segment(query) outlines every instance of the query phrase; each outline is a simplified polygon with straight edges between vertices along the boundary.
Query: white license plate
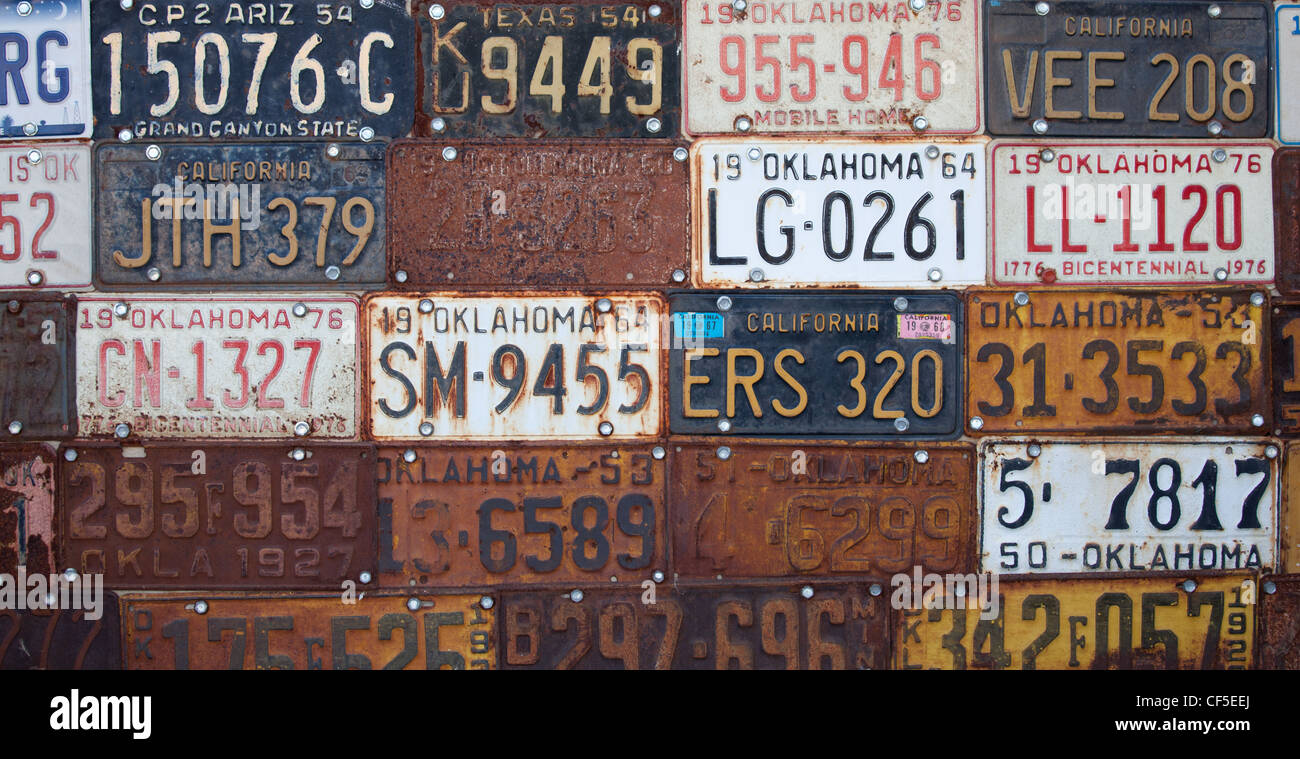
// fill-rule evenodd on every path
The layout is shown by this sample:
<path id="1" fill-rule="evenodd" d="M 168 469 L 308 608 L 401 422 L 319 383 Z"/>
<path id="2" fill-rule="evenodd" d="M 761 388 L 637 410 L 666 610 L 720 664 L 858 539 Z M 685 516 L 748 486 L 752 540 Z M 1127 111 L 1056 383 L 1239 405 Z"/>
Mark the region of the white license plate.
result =
<path id="1" fill-rule="evenodd" d="M 1127 441 L 1057 441 L 993 440 L 981 444 L 981 546 L 983 570 L 1004 573 L 1090 573 L 1158 571 L 1259 570 L 1276 567 L 1278 447 L 1273 441 L 1210 440 L 1151 443 Z"/>
<path id="2" fill-rule="evenodd" d="M 0 104 L 0 137 L 29 138 L 75 138 L 89 135 L 92 119 L 90 64 L 89 0 L 29 0 L 25 3 L 7 0 L 0 7 Z"/>
<path id="3" fill-rule="evenodd" d="M 844 140 L 768 140 L 757 142 L 718 138 L 697 141 L 692 149 L 696 279 L 699 286 L 744 287 L 822 287 L 871 285 L 895 288 L 923 288 L 985 284 L 986 144 L 982 141 L 855 142 Z"/>
<path id="4" fill-rule="evenodd" d="M 90 188 L 92 171 L 89 144 L 43 142 L 0 146 L 0 288 L 24 288 L 43 287 L 84 288 L 91 284 L 91 244 L 92 236 Z"/>
<path id="5" fill-rule="evenodd" d="M 408 296 L 377 295 L 367 300 L 371 432 L 376 439 L 624 438 L 659 434 L 661 424 L 660 321 L 665 310 L 661 299 L 652 295 L 467 296 L 440 293 Z"/>
<path id="6" fill-rule="evenodd" d="M 1274 75 L 1274 96 L 1277 112 L 1277 140 L 1287 145 L 1300 144 L 1300 103 L 1293 95 L 1300 80 L 1300 4 L 1280 4 L 1275 7 L 1275 33 L 1276 51 Z"/>
<path id="7" fill-rule="evenodd" d="M 921 11 L 912 10 L 908 2 L 750 1 L 743 13 L 736 12 L 730 0 L 686 0 L 682 59 L 685 64 L 684 129 L 692 135 L 723 134 L 749 129 L 761 133 L 855 133 L 878 134 L 976 134 L 981 129 L 980 3 L 972 0 L 929 0 Z"/>
<path id="8" fill-rule="evenodd" d="M 130 425 L 124 432 L 143 439 L 274 438 L 356 438 L 358 427 L 357 335 L 358 301 L 348 297 L 265 298 L 244 296 L 224 298 L 97 296 L 78 299 L 77 328 L 77 405 L 81 436 L 112 436 L 120 423 Z"/>
<path id="9" fill-rule="evenodd" d="M 1274 280 L 1272 184 L 1272 147 L 1269 143 L 1231 141 L 1043 142 L 995 141 L 990 148 L 990 171 L 992 178 L 991 277 L 994 284 L 1122 285 L 1265 284 Z"/>

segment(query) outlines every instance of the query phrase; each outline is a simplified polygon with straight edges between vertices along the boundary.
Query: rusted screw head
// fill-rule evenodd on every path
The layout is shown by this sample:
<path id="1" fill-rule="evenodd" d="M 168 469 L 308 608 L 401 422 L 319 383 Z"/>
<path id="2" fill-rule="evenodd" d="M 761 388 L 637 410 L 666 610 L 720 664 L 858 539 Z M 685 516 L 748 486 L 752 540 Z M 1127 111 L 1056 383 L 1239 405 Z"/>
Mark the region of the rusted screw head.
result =
<path id="1" fill-rule="evenodd" d="M 727 446 L 721 446 L 716 449 L 716 456 L 721 460 L 728 460 L 731 456 L 732 450 Z"/>
<path id="2" fill-rule="evenodd" d="M 23 422 L 16 420 L 9 422 L 8 430 L 11 435 L 17 435 L 21 433 L 23 429 Z"/>
<path id="3" fill-rule="evenodd" d="M 115 425 L 114 430 L 114 436 L 119 439 L 123 439 L 129 436 L 131 431 L 130 425 L 124 422 Z"/>

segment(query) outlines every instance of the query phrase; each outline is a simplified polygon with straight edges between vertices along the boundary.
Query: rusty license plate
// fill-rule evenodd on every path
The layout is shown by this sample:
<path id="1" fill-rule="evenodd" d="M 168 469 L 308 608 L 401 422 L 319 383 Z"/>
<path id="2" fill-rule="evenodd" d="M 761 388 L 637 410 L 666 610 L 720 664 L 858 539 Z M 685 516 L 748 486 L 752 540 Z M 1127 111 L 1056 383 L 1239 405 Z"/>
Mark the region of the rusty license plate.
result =
<path id="1" fill-rule="evenodd" d="M 69 595 L 74 587 L 81 596 L 74 604 L 69 596 L 69 607 L 78 604 L 79 608 L 0 609 L 0 670 L 54 670 L 116 670 L 122 668 L 121 628 L 117 594 L 105 591 L 96 598 L 93 586 L 68 585 Z M 89 595 L 82 591 L 90 586 Z"/>
<path id="2" fill-rule="evenodd" d="M 103 574 L 114 589 L 187 588 L 338 588 L 342 582 L 376 570 L 375 453 L 365 445 L 316 445 L 292 450 L 288 445 L 226 445 L 77 446 L 61 466 L 59 490 L 63 559 L 82 573 Z"/>
<path id="3" fill-rule="evenodd" d="M 1184 431 L 1227 432 L 1258 432 L 1269 419 L 1264 321 L 1265 301 L 1262 294 L 1241 291 L 1140 293 L 1135 291 L 1071 292 L 1052 290 L 1021 293 L 983 291 L 969 295 L 969 341 L 966 348 L 969 428 L 973 433 L 1054 431 L 1068 433 Z"/>
<path id="4" fill-rule="evenodd" d="M 661 299 L 652 295 L 555 293 L 544 295 L 465 295 L 446 293 L 371 296 L 367 301 L 371 433 L 376 440 L 427 438 L 465 440 L 528 438 L 623 438 L 658 435 L 661 424 L 660 323 L 665 310 Z"/>
<path id="5" fill-rule="evenodd" d="M 640 582 L 667 570 L 666 511 L 664 504 L 665 450 L 659 446 L 570 446 L 453 447 L 379 450 L 378 483 L 380 535 L 380 583 L 386 587 L 446 587 L 547 583 Z"/>
<path id="6" fill-rule="evenodd" d="M 1275 152 L 1273 162 L 1273 194 L 1274 234 L 1277 246 L 1276 285 L 1278 290 L 1285 294 L 1300 294 L 1300 148 L 1283 148 Z"/>
<path id="7" fill-rule="evenodd" d="M 919 565 L 927 572 L 967 572 L 975 569 L 974 449 L 969 446 L 934 445 L 926 449 L 842 444 L 762 443 L 748 440 L 731 442 L 726 446 L 676 443 L 672 452 L 669 497 L 673 523 L 674 571 L 688 578 L 848 575 L 881 579 Z"/>
<path id="8" fill-rule="evenodd" d="M 43 445 L 0 446 L 0 574 L 13 575 L 21 565 L 29 572 L 47 574 L 64 569 L 57 554 L 55 507 L 55 453 L 50 447 Z"/>
<path id="9" fill-rule="evenodd" d="M 385 282 L 384 253 L 385 225 L 384 145 L 316 143 L 193 144 L 102 144 L 96 152 L 96 281 L 102 289 L 125 288 L 158 289 L 172 286 L 331 287 L 379 286 Z"/>
<path id="10" fill-rule="evenodd" d="M 680 117 L 680 4 L 675 0 L 637 0 L 623 3 L 586 0 L 563 4 L 529 1 L 514 3 L 481 2 L 444 4 L 421 0 L 413 4 L 418 65 L 416 136 L 465 137 L 673 137 L 678 133 Z"/>
<path id="11" fill-rule="evenodd" d="M 7 300 L 0 317 L 0 420 L 10 437 L 39 440 L 71 437 L 76 432 L 74 342 L 73 324 L 76 300 L 71 296 L 14 296 Z"/>
<path id="12" fill-rule="evenodd" d="M 685 148 L 669 143 L 569 140 L 534 144 L 496 140 L 444 142 L 403 141 L 390 148 L 388 196 L 393 227 L 388 239 L 389 268 L 398 287 L 478 286 L 496 288 L 527 286 L 666 286 L 686 280 L 690 199 Z"/>
<path id="13" fill-rule="evenodd" d="M 91 284 L 91 252 L 89 243 L 92 227 L 90 146 L 88 142 L 46 142 L 34 143 L 0 144 L 0 181 L 5 191 L 0 194 L 0 289 L 31 289 L 35 287 L 82 289 Z"/>
<path id="14" fill-rule="evenodd" d="M 1263 578 L 1255 596 L 1259 605 L 1259 655 L 1261 668 L 1273 670 L 1300 670 L 1300 585 L 1300 576 L 1275 575 Z"/>
<path id="15" fill-rule="evenodd" d="M 1254 579 L 1252 575 L 1200 576 L 1190 585 L 1180 578 L 1136 578 L 1132 577 L 1025 579 L 988 582 L 978 598 L 968 589 L 969 605 L 988 604 L 978 609 L 955 604 L 957 583 L 932 585 L 918 575 L 912 583 L 895 586 L 893 592 L 902 609 L 894 612 L 898 624 L 894 660 L 895 669 L 1244 669 L 1252 667 L 1255 629 Z"/>
<path id="16" fill-rule="evenodd" d="M 740 585 L 725 588 L 673 583 L 626 590 L 601 589 L 584 592 L 506 592 L 502 605 L 502 668 L 577 669 L 885 669 L 889 663 L 890 611 L 885 596 L 872 596 L 867 585 Z"/>
<path id="17" fill-rule="evenodd" d="M 1279 573 L 1300 574 L 1300 441 L 1292 441 L 1286 443 L 1280 486 L 1281 496 L 1281 513 L 1279 519 Z"/>
<path id="18" fill-rule="evenodd" d="M 200 439 L 225 438 L 279 438 L 308 435 L 326 439 L 349 439 L 357 436 L 357 330 L 358 302 L 352 297 L 305 296 L 301 299 L 258 297 L 126 297 L 97 296 L 80 299 L 77 326 L 78 409 L 82 436 Z"/>
<path id="19" fill-rule="evenodd" d="M 1277 434 L 1288 436 L 1300 435 L 1300 301 L 1274 301 L 1271 310 L 1271 331 L 1272 394 L 1274 405 L 1274 425 Z"/>
<path id="20" fill-rule="evenodd" d="M 127 669 L 189 670 L 292 669 L 497 669 L 495 611 L 483 608 L 481 595 L 378 595 L 345 588 L 343 593 L 324 595 L 303 594 L 127 595 L 121 597 Z"/>

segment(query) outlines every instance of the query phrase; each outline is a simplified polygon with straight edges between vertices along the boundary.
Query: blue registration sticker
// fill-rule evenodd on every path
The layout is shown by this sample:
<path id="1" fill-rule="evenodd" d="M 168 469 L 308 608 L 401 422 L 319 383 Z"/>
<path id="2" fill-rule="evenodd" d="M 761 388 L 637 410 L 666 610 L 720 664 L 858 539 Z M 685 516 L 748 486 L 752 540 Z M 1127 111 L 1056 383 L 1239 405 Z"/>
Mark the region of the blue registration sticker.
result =
<path id="1" fill-rule="evenodd" d="M 685 339 L 721 338 L 724 334 L 724 322 L 723 317 L 720 313 L 697 312 L 678 312 L 671 315 L 674 336 Z"/>

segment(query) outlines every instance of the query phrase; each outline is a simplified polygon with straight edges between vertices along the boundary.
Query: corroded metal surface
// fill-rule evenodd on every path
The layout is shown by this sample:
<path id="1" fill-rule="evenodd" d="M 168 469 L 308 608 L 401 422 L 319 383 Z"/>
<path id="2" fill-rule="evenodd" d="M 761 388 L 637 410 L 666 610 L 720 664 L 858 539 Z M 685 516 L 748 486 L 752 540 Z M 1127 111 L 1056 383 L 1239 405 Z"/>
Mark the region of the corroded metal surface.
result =
<path id="1" fill-rule="evenodd" d="M 1288 436 L 1300 435 L 1300 302 L 1292 300 L 1282 301 L 1275 300 L 1270 310 L 1271 374 L 1275 429 L 1277 434 Z"/>
<path id="2" fill-rule="evenodd" d="M 77 431 L 75 412 L 75 386 L 76 378 L 74 322 L 76 301 L 73 296 L 12 296 L 0 311 L 0 431 L 15 439 L 45 440 L 72 437 Z"/>
<path id="3" fill-rule="evenodd" d="M 1273 207 L 1275 235 L 1277 250 L 1276 285 L 1279 291 L 1285 294 L 1300 294 L 1300 148 L 1284 148 L 1276 151 L 1273 163 Z"/>
<path id="4" fill-rule="evenodd" d="M 55 455 L 52 449 L 44 445 L 0 446 L 0 574 L 13 575 L 19 566 L 25 566 L 28 572 L 46 574 L 61 570 L 56 540 Z"/>
<path id="5" fill-rule="evenodd" d="M 1259 644 L 1260 666 L 1265 669 L 1278 669 L 1293 670 L 1300 669 L 1300 641 L 1296 640 L 1300 632 L 1300 576 L 1288 576 L 1276 575 L 1263 578 L 1257 597 L 1260 611 L 1259 624 Z M 1267 584 L 1271 582 L 1275 590 L 1272 594 L 1267 592 Z"/>
<path id="6" fill-rule="evenodd" d="M 73 609 L 0 609 L 0 670 L 59 669 L 115 670 L 122 668 L 121 628 L 117 595 L 107 592 L 102 595 L 102 606 L 94 611 L 83 606 Z M 88 616 L 100 616 L 89 620 Z"/>

